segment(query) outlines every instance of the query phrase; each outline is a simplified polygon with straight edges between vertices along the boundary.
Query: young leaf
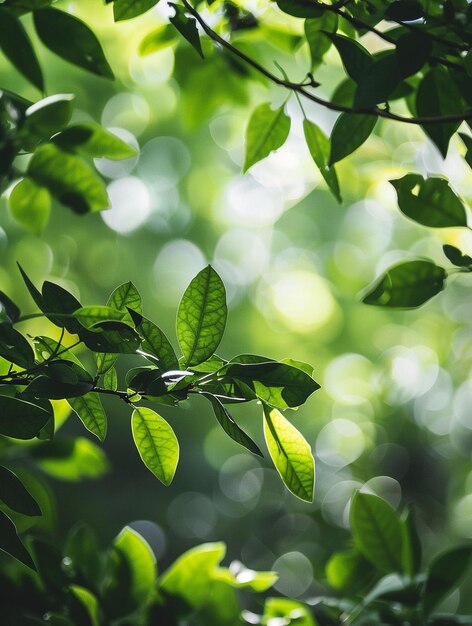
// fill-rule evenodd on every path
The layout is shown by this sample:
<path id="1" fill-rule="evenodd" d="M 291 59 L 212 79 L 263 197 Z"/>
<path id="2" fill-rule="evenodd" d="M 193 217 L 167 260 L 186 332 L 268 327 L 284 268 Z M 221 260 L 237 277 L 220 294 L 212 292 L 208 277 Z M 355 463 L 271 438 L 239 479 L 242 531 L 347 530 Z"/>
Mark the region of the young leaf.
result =
<path id="1" fill-rule="evenodd" d="M 215 415 L 215 416 L 225 432 L 236 442 L 243 446 L 251 452 L 262 457 L 264 457 L 260 449 L 255 443 L 238 425 L 218 398 L 208 393 L 201 393 L 211 402 Z"/>
<path id="2" fill-rule="evenodd" d="M 160 368 L 165 371 L 174 370 L 179 370 L 179 362 L 172 346 L 161 329 L 147 318 L 143 317 L 137 329 L 143 340 L 140 348 L 146 357 L 146 353 L 157 360 Z"/>
<path id="3" fill-rule="evenodd" d="M 346 113 L 341 113 L 335 122 L 330 139 L 331 145 L 331 152 L 329 162 L 330 167 L 335 163 L 343 159 L 362 145 L 368 138 L 374 129 L 377 118 L 373 115 L 366 115 Z"/>
<path id="4" fill-rule="evenodd" d="M 315 468 L 310 446 L 298 430 L 276 409 L 264 405 L 264 434 L 268 450 L 275 467 L 287 488 L 295 495 L 304 501 L 311 502 L 313 499 Z"/>
<path id="5" fill-rule="evenodd" d="M 268 156 L 271 152 L 281 147 L 287 139 L 290 129 L 291 123 L 290 119 L 284 112 L 284 107 L 274 110 L 271 107 L 269 103 L 264 103 L 256 108 L 252 114 L 247 127 L 246 136 L 246 152 L 243 172 L 245 172 L 254 164 Z"/>
<path id="6" fill-rule="evenodd" d="M 329 33 L 335 33 L 338 26 L 338 17 L 334 12 L 325 11 L 318 19 L 305 19 L 304 29 L 306 38 L 309 45 L 311 57 L 312 66 L 316 66 L 322 62 L 324 54 L 329 50 L 332 42 L 327 35 Z"/>
<path id="7" fill-rule="evenodd" d="M 0 404 L 1 408 L 0 415 L 0 434 L 6 436 L 24 440 L 31 439 L 37 436 L 40 431 L 45 425 L 50 417 L 50 413 L 38 405 L 20 399 L 7 396 L 0 396 Z"/>
<path id="8" fill-rule="evenodd" d="M 219 276 L 211 266 L 207 266 L 193 279 L 185 291 L 179 306 L 177 317 L 177 332 L 178 340 L 185 358 L 185 367 L 199 364 L 211 357 L 221 341 L 226 323 L 227 315 L 226 294 L 224 285 Z"/>
<path id="9" fill-rule="evenodd" d="M 51 197 L 49 191 L 44 187 L 37 185 L 31 178 L 22 178 L 15 186 L 8 198 L 8 203 L 10 211 L 13 217 L 17 222 L 37 235 L 40 235 L 49 219 L 51 210 Z"/>
<path id="10" fill-rule="evenodd" d="M 104 182 L 81 158 L 75 155 L 61 151 L 58 147 L 52 144 L 46 144 L 36 150 L 28 166 L 27 174 L 41 186 L 45 187 L 63 204 L 69 207 L 75 212 L 81 214 L 91 211 L 99 211 L 109 207 L 109 202 Z"/>
<path id="11" fill-rule="evenodd" d="M 146 12 L 158 3 L 160 0 L 114 0 L 113 5 L 113 13 L 115 22 L 131 19 Z"/>
<path id="12" fill-rule="evenodd" d="M 98 601 L 94 594 L 86 588 L 74 584 L 70 586 L 70 590 L 80 603 L 85 610 L 91 626 L 100 626 L 100 609 Z"/>
<path id="13" fill-rule="evenodd" d="M 357 83 L 361 81 L 372 64 L 373 59 L 369 52 L 359 43 L 353 39 L 342 35 L 332 34 L 330 38 L 337 50 L 340 56 L 347 74 L 353 80 Z"/>
<path id="14" fill-rule="evenodd" d="M 5 552 L 30 568 L 36 570 L 33 560 L 28 552 L 19 538 L 14 523 L 0 510 L 0 551 Z"/>
<path id="15" fill-rule="evenodd" d="M 318 626 L 307 606 L 298 601 L 282 597 L 268 598 L 265 602 L 263 619 L 268 620 L 262 623 L 270 625 L 287 624 L 293 624 L 297 626 Z"/>
<path id="16" fill-rule="evenodd" d="M 67 61 L 96 74 L 110 79 L 114 78 L 113 73 L 106 59 L 99 41 L 95 35 L 83 21 L 63 11 L 52 8 L 44 8 L 34 11 L 34 22 L 37 33 L 42 42 L 53 52 Z"/>
<path id="17" fill-rule="evenodd" d="M 139 45 L 138 51 L 141 56 L 146 56 L 158 51 L 175 43 L 176 37 L 175 29 L 170 25 L 158 28 L 152 31 L 145 36 Z"/>
<path id="18" fill-rule="evenodd" d="M 13 363 L 27 369 L 33 366 L 34 362 L 34 353 L 29 343 L 26 338 L 13 328 L 11 324 L 4 322 L 0 324 L 0 356 Z"/>
<path id="19" fill-rule="evenodd" d="M 84 156 L 95 158 L 106 158 L 115 160 L 126 159 L 137 155 L 137 150 L 112 133 L 104 129 L 97 124 L 90 122 L 83 122 L 71 126 L 54 136 L 51 141 L 60 148 L 67 151 L 71 151 Z"/>
<path id="20" fill-rule="evenodd" d="M 358 491 L 352 499 L 350 511 L 350 523 L 356 545 L 365 558 L 369 560 L 378 570 L 385 573 L 398 572 L 402 571 L 402 538 L 400 521 L 397 514 L 388 503 L 375 495 Z"/>
<path id="21" fill-rule="evenodd" d="M 172 482 L 177 466 L 179 455 L 179 444 L 174 432 L 170 426 L 160 415 L 148 408 L 136 408 L 132 415 L 132 432 L 134 441 L 143 462 L 150 471 L 162 482 L 167 486 Z"/>
<path id="22" fill-rule="evenodd" d="M 44 81 L 40 65 L 30 41 L 29 37 L 20 21 L 13 13 L 2 7 L 0 10 L 0 48 L 3 53 L 23 76 L 29 80 L 36 88 L 42 92 L 44 91 Z"/>
<path id="23" fill-rule="evenodd" d="M 454 590 L 467 570 L 471 562 L 472 550 L 470 546 L 463 546 L 442 553 L 434 558 L 428 568 L 426 581 L 423 594 L 423 610 L 426 617 L 430 614 L 444 597 Z"/>
<path id="24" fill-rule="evenodd" d="M 421 175 L 413 174 L 408 174 L 399 179 L 389 181 L 396 190 L 400 209 L 406 216 L 415 221 L 426 226 L 438 228 L 445 227 L 467 227 L 467 220 L 465 208 L 461 201 L 451 189 L 446 179 L 435 177 L 431 177 L 425 180 Z"/>
<path id="25" fill-rule="evenodd" d="M 107 419 L 98 394 L 94 393 L 88 393 L 80 397 L 66 399 L 69 404 L 87 429 L 96 436 L 102 443 L 105 439 L 107 430 Z"/>
<path id="26" fill-rule="evenodd" d="M 454 246 L 447 244 L 443 245 L 443 251 L 448 260 L 452 263 L 458 267 L 472 267 L 472 258 L 468 255 L 464 255 L 459 249 Z"/>
<path id="27" fill-rule="evenodd" d="M 14 472 L 0 465 L 0 500 L 10 508 L 19 513 L 30 516 L 37 516 L 41 515 L 41 510 L 35 500 Z"/>
<path id="28" fill-rule="evenodd" d="M 94 352 L 94 358 L 97 369 L 97 375 L 99 376 L 104 374 L 108 372 L 113 366 L 118 358 L 119 354 L 107 353 L 102 353 Z"/>
<path id="29" fill-rule="evenodd" d="M 107 303 L 107 306 L 121 311 L 127 311 L 125 310 L 130 309 L 142 315 L 142 300 L 138 291 L 132 282 L 127 282 L 117 287 L 110 296 Z"/>
<path id="30" fill-rule="evenodd" d="M 422 260 L 414 260 L 401 263 L 388 269 L 375 286 L 363 298 L 363 303 L 396 308 L 414 308 L 419 306 L 442 291 L 447 275 L 446 271 L 430 261 Z"/>
<path id="31" fill-rule="evenodd" d="M 309 120 L 305 119 L 303 123 L 304 136 L 311 155 L 321 174 L 337 201 L 341 203 L 341 198 L 337 176 L 334 167 L 329 167 L 328 163 L 330 155 L 330 144 L 329 140 L 318 126 Z"/>
<path id="32" fill-rule="evenodd" d="M 175 11 L 175 15 L 168 19 L 171 23 L 191 45 L 202 58 L 204 57 L 202 49 L 196 21 L 193 17 L 191 18 L 187 17 L 186 10 L 183 6 L 169 2 L 169 6 L 173 7 Z"/>
<path id="33" fill-rule="evenodd" d="M 461 112 L 461 95 L 455 82 L 448 71 L 439 65 L 428 71 L 423 78 L 417 90 L 416 103 L 416 109 L 419 116 L 444 116 Z M 422 128 L 438 148 L 442 156 L 446 157 L 450 138 L 460 126 L 460 122 L 449 122 L 438 124 L 424 124 Z"/>

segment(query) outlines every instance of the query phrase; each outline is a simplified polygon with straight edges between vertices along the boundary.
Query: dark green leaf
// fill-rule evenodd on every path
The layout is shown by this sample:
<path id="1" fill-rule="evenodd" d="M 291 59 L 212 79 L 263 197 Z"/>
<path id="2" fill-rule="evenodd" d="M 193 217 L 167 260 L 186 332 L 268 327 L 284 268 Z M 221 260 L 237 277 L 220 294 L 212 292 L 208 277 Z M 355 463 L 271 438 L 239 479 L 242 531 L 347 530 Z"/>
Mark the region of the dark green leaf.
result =
<path id="1" fill-rule="evenodd" d="M 163 395 L 167 392 L 167 388 L 162 376 L 162 372 L 158 369 L 154 367 L 139 367 L 128 370 L 126 377 L 126 383 L 129 388 L 141 395 L 147 395 L 157 397 Z"/>
<path id="2" fill-rule="evenodd" d="M 284 410 L 289 407 L 297 407 L 304 403 L 312 393 L 319 389 L 319 385 L 308 375 L 300 369 L 287 364 L 270 361 L 271 362 L 246 364 L 230 363 L 223 369 L 222 374 L 242 382 L 251 388 L 256 396 L 268 404 Z"/>
<path id="3" fill-rule="evenodd" d="M 223 429 L 233 440 L 246 448 L 251 452 L 262 457 L 263 455 L 259 448 L 255 443 L 238 425 L 221 402 L 214 396 L 207 393 L 202 393 L 211 403 L 216 417 Z"/>
<path id="4" fill-rule="evenodd" d="M 359 43 L 353 39 L 340 35 L 333 35 L 329 36 L 337 49 L 342 61 L 347 74 L 353 80 L 358 83 L 364 78 L 365 74 L 369 69 L 373 63 L 373 59 L 369 52 Z"/>
<path id="5" fill-rule="evenodd" d="M 353 107 L 358 110 L 371 109 L 376 105 L 388 101 L 389 97 L 401 81 L 402 77 L 399 68 L 396 55 L 393 51 L 375 59 L 365 71 L 358 81 L 358 87 L 355 94 Z"/>
<path id="6" fill-rule="evenodd" d="M 10 508 L 19 513 L 30 516 L 37 516 L 41 515 L 41 510 L 37 503 L 14 472 L 0 465 L 0 500 Z"/>
<path id="7" fill-rule="evenodd" d="M 457 248 L 451 245 L 445 244 L 443 247 L 443 251 L 445 255 L 449 260 L 452 263 L 458 267 L 472 267 L 472 259 L 469 255 L 465 255 Z"/>
<path id="8" fill-rule="evenodd" d="M 317 3 L 310 0 L 276 0 L 278 6 L 283 12 L 296 17 L 305 18 L 317 18 L 322 16 L 325 12 L 322 6 L 317 6 Z"/>
<path id="9" fill-rule="evenodd" d="M 341 160 L 353 152 L 365 142 L 373 131 L 377 118 L 373 115 L 366 115 L 345 113 L 341 113 L 337 119 L 332 131 L 331 138 L 331 150 L 329 166 Z"/>
<path id="10" fill-rule="evenodd" d="M 413 308 L 419 306 L 442 291 L 447 275 L 444 269 L 429 261 L 422 260 L 404 262 L 392 267 L 384 274 L 380 280 L 368 293 L 363 299 L 363 303 L 396 308 Z"/>
<path id="11" fill-rule="evenodd" d="M 254 164 L 268 156 L 271 152 L 281 147 L 287 139 L 290 129 L 291 123 L 290 119 L 284 112 L 284 107 L 273 110 L 268 102 L 257 107 L 251 115 L 246 132 L 246 152 L 243 172 L 245 172 Z"/>
<path id="12" fill-rule="evenodd" d="M 114 0 L 113 5 L 114 20 L 116 22 L 130 19 L 140 15 L 146 12 L 158 3 L 159 0 Z"/>
<path id="13" fill-rule="evenodd" d="M 86 524 L 81 523 L 73 528 L 68 535 L 64 554 L 72 560 L 74 569 L 78 570 L 86 582 L 94 589 L 97 587 L 101 578 L 103 564 L 98 539 L 93 529 Z"/>
<path id="14" fill-rule="evenodd" d="M 36 398 L 61 399 L 75 398 L 88 393 L 93 388 L 93 383 L 91 380 L 83 381 L 78 381 L 74 383 L 62 382 L 41 374 L 35 378 L 26 388 L 26 393 Z"/>
<path id="15" fill-rule="evenodd" d="M 185 358 L 186 367 L 199 364 L 211 357 L 220 343 L 225 328 L 227 315 L 226 294 L 224 285 L 219 276 L 211 266 L 206 266 L 191 282 L 184 294 L 180 303 L 177 316 L 177 334 L 180 345 Z"/>
<path id="16" fill-rule="evenodd" d="M 44 139 L 48 139 L 54 134 L 66 126 L 69 122 L 72 114 L 74 94 L 56 94 L 47 97 L 33 104 L 26 110 L 24 123 L 21 129 L 21 136 L 26 145 L 30 145 Z"/>
<path id="17" fill-rule="evenodd" d="M 0 47 L 6 58 L 7 57 L 20 73 L 24 75 L 39 91 L 44 91 L 44 81 L 41 69 L 27 33 L 20 21 L 13 13 L 2 7 L 0 10 Z"/>
<path id="18" fill-rule="evenodd" d="M 435 177 L 431 177 L 425 180 L 418 174 L 407 174 L 403 178 L 390 181 L 397 193 L 399 208 L 406 216 L 415 221 L 426 226 L 438 228 L 447 227 L 467 227 L 467 220 L 465 208 L 461 201 L 451 189 L 446 179 Z"/>
<path id="19" fill-rule="evenodd" d="M 34 337 L 34 341 L 36 348 L 36 353 L 38 360 L 43 361 L 51 359 L 55 359 L 58 353 L 61 359 L 74 363 L 80 367 L 82 367 L 80 360 L 68 349 L 51 338 L 43 336 Z"/>
<path id="20" fill-rule="evenodd" d="M 459 133 L 459 135 L 464 143 L 466 148 L 466 153 L 464 157 L 468 165 L 472 168 L 472 137 L 463 133 Z"/>
<path id="21" fill-rule="evenodd" d="M 50 412 L 35 404 L 22 400 L 13 397 L 0 395 L 0 434 L 10 437 L 25 440 L 35 438 L 50 418 Z"/>
<path id="22" fill-rule="evenodd" d="M 21 314 L 21 312 L 18 306 L 2 291 L 0 291 L 0 304 L 5 314 L 8 318 L 10 322 L 15 323 L 17 322 Z"/>
<path id="23" fill-rule="evenodd" d="M 77 310 L 81 308 L 80 302 L 69 292 L 61 286 L 49 281 L 44 281 L 42 289 L 42 311 L 47 314 L 48 318 L 54 323 L 60 327 L 66 328 L 70 333 L 74 334 L 81 331 L 81 325 L 79 321 L 70 316 Z M 61 312 L 64 316 L 60 316 Z"/>
<path id="24" fill-rule="evenodd" d="M 134 441 L 143 462 L 150 471 L 162 482 L 167 486 L 172 482 L 176 469 L 179 457 L 179 446 L 178 441 L 172 428 L 162 417 L 152 410 L 147 408 L 136 408 L 132 415 L 132 432 Z"/>
<path id="25" fill-rule="evenodd" d="M 108 78 L 113 79 L 113 73 L 106 59 L 99 41 L 95 35 L 83 21 L 65 12 L 52 8 L 45 8 L 34 12 L 34 24 L 39 37 L 50 50 L 66 60 L 95 74 Z"/>
<path id="26" fill-rule="evenodd" d="M 472 548 L 469 546 L 464 546 L 444 552 L 435 557 L 428 568 L 426 582 L 424 587 L 423 604 L 423 609 L 426 616 L 430 614 L 444 597 L 453 591 L 457 586 L 469 567 L 472 553 Z"/>
<path id="27" fill-rule="evenodd" d="M 408 32 L 401 36 L 396 43 L 396 55 L 399 69 L 402 76 L 407 77 L 416 73 L 427 63 L 430 57 L 432 49 L 432 40 L 429 36 L 416 32 Z"/>
<path id="28" fill-rule="evenodd" d="M 38 572 L 45 585 L 50 589 L 61 591 L 69 582 L 66 575 L 61 566 L 62 559 L 62 555 L 58 548 L 50 542 L 35 537 L 29 543 Z"/>
<path id="29" fill-rule="evenodd" d="M 23 178 L 14 187 L 8 198 L 8 203 L 10 211 L 15 221 L 34 233 L 36 235 L 40 235 L 49 220 L 51 209 L 51 197 L 49 191 L 44 187 L 37 185 L 31 178 Z"/>
<path id="30" fill-rule="evenodd" d="M 0 550 L 12 556 L 22 563 L 34 570 L 35 566 L 31 556 L 22 543 L 19 538 L 14 523 L 0 510 Z"/>
<path id="31" fill-rule="evenodd" d="M 27 369 L 33 366 L 34 362 L 34 352 L 26 338 L 17 331 L 7 321 L 0 324 L 0 356 L 13 363 Z"/>
<path id="32" fill-rule="evenodd" d="M 416 103 L 416 109 L 419 116 L 444 116 L 461 112 L 461 95 L 454 81 L 447 70 L 440 65 L 431 69 L 423 78 L 417 90 Z M 422 126 L 425 132 L 437 146 L 441 154 L 445 158 L 447 154 L 450 139 L 460 125 L 459 121 L 437 124 L 426 124 Z"/>
<path id="33" fill-rule="evenodd" d="M 68 398 L 69 404 L 87 429 L 96 436 L 102 443 L 105 439 L 107 430 L 107 419 L 98 394 L 94 392 L 74 398 Z"/>
<path id="34" fill-rule="evenodd" d="M 400 521 L 397 514 L 388 503 L 375 495 L 358 491 L 352 499 L 350 511 L 350 523 L 356 545 L 361 553 L 379 570 L 386 573 L 402 571 L 402 538 Z"/>
<path id="35" fill-rule="evenodd" d="M 95 325 L 92 330 L 83 329 L 79 334 L 81 339 L 89 349 L 99 353 L 128 354 L 134 354 L 140 345 L 141 339 L 135 330 L 126 323 L 109 321 L 103 321 Z"/>
<path id="36" fill-rule="evenodd" d="M 44 306 L 43 298 L 41 294 L 34 285 L 25 272 L 18 262 L 17 264 L 19 269 L 26 286 L 28 290 L 34 301 L 40 310 L 42 310 Z"/>
<path id="37" fill-rule="evenodd" d="M 63 150 L 75 152 L 82 155 L 94 158 L 99 158 L 103 157 L 116 160 L 131 158 L 137 154 L 136 150 L 117 136 L 101 127 L 97 124 L 90 122 L 83 122 L 69 127 L 53 137 L 52 142 Z"/>
<path id="38" fill-rule="evenodd" d="M 318 126 L 305 118 L 303 124 L 304 135 L 308 148 L 313 159 L 329 188 L 338 202 L 342 201 L 340 194 L 338 179 L 334 167 L 329 167 L 328 163 L 330 154 L 330 144 L 329 140 Z"/>
<path id="39" fill-rule="evenodd" d="M 331 45 L 331 41 L 326 33 L 335 33 L 338 25 L 338 16 L 333 12 L 325 11 L 321 16 L 315 19 L 309 19 L 305 20 L 304 28 L 305 34 L 310 50 L 312 66 L 316 66 L 322 62 L 324 54 L 328 51 Z"/>
<path id="40" fill-rule="evenodd" d="M 191 18 L 187 17 L 186 10 L 183 6 L 172 3 L 169 3 L 169 6 L 173 7 L 175 11 L 175 16 L 168 19 L 171 23 L 190 44 L 202 58 L 204 57 L 202 49 L 196 21 L 193 17 Z"/>
<path id="41" fill-rule="evenodd" d="M 399 22 L 404 21 L 414 21 L 424 16 L 424 9 L 421 3 L 417 0 L 397 0 L 388 5 L 385 14 L 385 18 L 390 20 Z"/>
<path id="42" fill-rule="evenodd" d="M 292 493 L 304 501 L 311 502 L 313 498 L 315 472 L 314 461 L 309 444 L 297 429 L 277 410 L 264 405 L 264 434 L 269 453 L 276 469 L 287 487 Z"/>
<path id="43" fill-rule="evenodd" d="M 401 519 L 402 541 L 402 559 L 403 569 L 411 579 L 420 571 L 421 565 L 422 551 L 421 544 L 415 522 L 413 509 L 409 508 Z"/>

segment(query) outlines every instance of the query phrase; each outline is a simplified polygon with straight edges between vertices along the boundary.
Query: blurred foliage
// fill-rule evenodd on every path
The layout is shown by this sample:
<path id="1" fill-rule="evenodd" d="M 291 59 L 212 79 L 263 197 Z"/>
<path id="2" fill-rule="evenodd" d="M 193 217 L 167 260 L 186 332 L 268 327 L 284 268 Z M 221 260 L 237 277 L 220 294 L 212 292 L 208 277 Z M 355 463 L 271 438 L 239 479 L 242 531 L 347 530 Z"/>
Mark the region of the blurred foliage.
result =
<path id="1" fill-rule="evenodd" d="M 198 401 L 161 411 L 178 436 L 182 452 L 179 471 L 169 491 L 145 474 L 129 437 L 129 409 L 112 396 L 103 401 L 112 426 L 101 449 L 82 433 L 78 420 L 67 419 L 67 402 L 53 400 L 57 424 L 64 421 L 55 441 L 16 446 L 8 464 L 42 508 L 41 519 L 18 514 L 14 521 L 20 536 L 33 526 L 41 538 L 62 537 L 79 518 L 92 523 L 107 544 L 130 519 L 156 522 L 145 536 L 165 566 L 195 543 L 225 538 L 230 555 L 256 569 L 278 571 L 275 592 L 296 599 L 268 601 L 265 619 L 292 614 L 310 624 L 299 603 L 324 593 L 325 569 L 344 540 L 352 495 L 364 485 L 393 506 L 413 501 L 426 564 L 439 549 L 472 539 L 470 377 L 472 361 L 468 277 L 472 247 L 468 218 L 471 139 L 467 122 L 470 104 L 470 6 L 464 1 L 321 3 L 269 1 L 199 3 L 195 10 L 212 32 L 274 75 L 276 82 L 201 30 L 192 6 L 118 2 L 101 8 L 88 1 L 31 6 L 39 16 L 31 19 L 30 5 L 4 1 L 1 7 L 2 166 L 4 195 L 0 217 L 0 289 L 26 313 L 32 310 L 14 264 L 19 261 L 35 283 L 54 281 L 83 302 L 105 302 L 113 285 L 132 281 L 143 295 L 146 315 L 156 321 L 174 344 L 173 315 L 187 283 L 210 262 L 226 284 L 230 320 L 219 354 L 253 353 L 314 364 L 321 391 L 298 411 L 293 421 L 311 444 L 318 467 L 314 504 L 303 503 L 284 491 L 267 461 L 241 453 L 212 421 L 211 406 Z M 100 76 L 83 59 L 60 53 L 68 32 L 63 28 L 55 44 L 46 41 L 57 12 L 77 17 L 99 37 L 92 58 Z M 59 127 L 47 127 L 24 141 L 24 127 L 41 91 L 40 110 L 58 102 L 67 113 Z M 95 205 L 75 178 L 57 181 L 37 155 L 72 161 L 71 175 L 81 168 L 93 179 Z M 471 615 L 470 577 L 434 606 L 438 613 Z M 20 29 L 30 38 L 38 63 L 24 71 L 13 60 L 7 38 Z M 261 435 L 253 425 L 261 410 L 246 404 L 232 408 L 236 420 L 262 448 Z M 45 318 L 23 322 L 25 336 L 60 339 L 60 330 Z M 257 137 L 260 111 L 273 119 L 277 132 L 248 153 L 244 137 Z M 398 123 L 390 117 L 459 116 L 449 123 Z M 264 613 L 259 603 L 248 598 L 245 607 L 254 616 Z M 107 211 L 80 216 L 101 203 L 110 203 Z M 89 369 L 94 367 L 86 353 L 75 353 Z M 300 89 L 338 108 L 329 107 L 301 94 Z M 391 310 L 416 306 L 438 295 L 416 311 Z M 376 582 L 367 581 L 361 592 L 366 596 Z M 117 378 L 124 381 L 125 368 L 118 362 Z M 134 20 L 137 5 L 148 13 Z M 112 66 L 116 81 L 104 80 Z M 366 307 L 361 298 L 383 306 Z M 366 293 L 364 286 L 381 276 Z M 1 566 L 12 567 L 8 556 Z"/>

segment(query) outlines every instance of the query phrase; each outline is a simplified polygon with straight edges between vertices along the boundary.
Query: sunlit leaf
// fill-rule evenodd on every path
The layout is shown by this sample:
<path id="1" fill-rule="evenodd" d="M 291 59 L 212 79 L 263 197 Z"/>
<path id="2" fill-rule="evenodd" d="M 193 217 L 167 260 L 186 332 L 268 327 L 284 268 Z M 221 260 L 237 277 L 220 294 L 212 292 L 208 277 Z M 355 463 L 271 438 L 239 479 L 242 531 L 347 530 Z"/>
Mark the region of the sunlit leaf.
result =
<path id="1" fill-rule="evenodd" d="M 88 430 L 95 435 L 103 443 L 107 430 L 107 419 L 99 397 L 97 393 L 88 393 L 80 397 L 72 398 L 68 398 L 68 402 L 74 411 Z"/>
<path id="2" fill-rule="evenodd" d="M 264 434 L 269 453 L 274 464 L 284 483 L 291 492 L 301 499 L 310 502 L 313 498 L 315 471 L 314 462 L 310 446 L 298 430 L 277 410 L 264 405 Z"/>
<path id="3" fill-rule="evenodd" d="M 113 10 L 115 22 L 131 19 L 146 12 L 158 3 L 159 0 L 114 0 L 113 5 Z"/>
<path id="4" fill-rule="evenodd" d="M 47 443 L 43 443 L 40 447 L 35 448 L 33 455 L 41 469 L 59 480 L 73 482 L 88 479 L 97 479 L 109 471 L 109 463 L 103 450 L 87 438 L 78 437 L 74 439 L 62 439 Z"/>
<path id="5" fill-rule="evenodd" d="M 329 166 L 345 158 L 361 146 L 368 138 L 371 134 L 375 126 L 377 119 L 375 115 L 366 115 L 346 113 L 341 113 L 337 119 L 333 128 L 330 139 L 331 143 L 331 152 L 329 162 Z"/>
<path id="6" fill-rule="evenodd" d="M 311 155 L 321 174 L 337 201 L 341 202 L 341 198 L 337 176 L 334 167 L 330 167 L 328 164 L 330 156 L 330 141 L 319 127 L 311 121 L 304 119 L 303 124 L 304 136 Z"/>
<path id="7" fill-rule="evenodd" d="M 17 222 L 39 236 L 50 218 L 51 205 L 51 197 L 49 191 L 44 187 L 39 186 L 31 178 L 22 178 L 15 186 L 8 198 L 8 203 L 10 211 L 13 217 Z"/>
<path id="8" fill-rule="evenodd" d="M 84 122 L 70 126 L 55 136 L 51 141 L 63 150 L 72 151 L 85 156 L 96 158 L 105 158 L 117 160 L 130 158 L 136 155 L 137 151 L 131 146 L 111 132 L 107 131 L 97 124 L 90 122 Z"/>
<path id="9" fill-rule="evenodd" d="M 186 14 L 186 9 L 182 6 L 170 2 L 169 4 L 175 11 L 175 15 L 169 18 L 170 22 L 190 44 L 202 58 L 204 57 L 202 49 L 196 21 L 193 17 L 188 17 Z"/>
<path id="10" fill-rule="evenodd" d="M 269 103 L 264 103 L 257 107 L 253 112 L 249 121 L 246 133 L 246 150 L 245 161 L 243 167 L 243 172 L 245 172 L 254 164 L 268 156 L 271 152 L 281 147 L 287 139 L 290 129 L 291 123 L 290 119 L 284 112 L 283 106 L 275 110 L 272 109 Z"/>
<path id="11" fill-rule="evenodd" d="M 169 370 L 179 370 L 179 362 L 172 346 L 161 329 L 148 319 L 143 317 L 138 327 L 138 331 L 143 340 L 140 348 L 146 357 L 146 353 L 157 360 L 159 365 L 164 371 Z"/>
<path id="12" fill-rule="evenodd" d="M 325 11 L 321 16 L 315 19 L 309 19 L 305 20 L 304 28 L 305 34 L 310 50 L 312 65 L 315 66 L 322 62 L 324 54 L 328 51 L 331 45 L 331 40 L 328 38 L 327 33 L 335 33 L 338 25 L 338 17 L 334 12 Z"/>
<path id="13" fill-rule="evenodd" d="M 176 469 L 179 457 L 179 444 L 174 432 L 170 426 L 162 417 L 152 410 L 147 408 L 137 408 L 133 411 L 132 420 L 132 434 L 137 448 L 143 462 L 150 471 L 167 486 L 172 482 Z"/>
<path id="14" fill-rule="evenodd" d="M 25 120 L 21 131 L 21 135 L 24 139 L 25 143 L 30 144 L 45 139 L 49 139 L 52 135 L 60 130 L 69 123 L 72 114 L 74 94 L 56 94 L 42 99 L 27 108 L 25 114 Z"/>
<path id="15" fill-rule="evenodd" d="M 317 622 L 306 605 L 288 598 L 278 597 L 276 598 L 268 598 L 265 603 L 264 608 L 264 617 L 268 620 L 263 624 L 283 624 L 281 623 L 293 624 L 297 626 L 317 626 Z"/>

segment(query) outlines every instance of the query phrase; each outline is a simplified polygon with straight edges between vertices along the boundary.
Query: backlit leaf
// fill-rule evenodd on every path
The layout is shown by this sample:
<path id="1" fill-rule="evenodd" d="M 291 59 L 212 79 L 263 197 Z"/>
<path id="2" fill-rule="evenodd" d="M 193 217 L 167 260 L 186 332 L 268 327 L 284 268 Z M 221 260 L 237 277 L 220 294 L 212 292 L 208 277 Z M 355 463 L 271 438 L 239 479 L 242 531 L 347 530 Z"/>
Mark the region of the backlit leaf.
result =
<path id="1" fill-rule="evenodd" d="M 271 152 L 281 147 L 287 139 L 290 129 L 291 124 L 290 119 L 284 112 L 284 107 L 273 110 L 268 102 L 257 107 L 252 114 L 247 127 L 246 136 L 246 152 L 243 172 L 245 172 L 254 164 L 268 156 Z"/>
<path id="2" fill-rule="evenodd" d="M 114 0 L 113 7 L 114 18 L 115 22 L 131 19 L 146 12 L 158 3 L 159 0 Z"/>
<path id="3" fill-rule="evenodd" d="M 320 128 L 311 121 L 304 119 L 303 124 L 304 136 L 311 155 L 321 174 L 337 201 L 341 203 L 341 199 L 338 180 L 334 167 L 330 167 L 328 164 L 330 156 L 330 144 L 329 140 Z"/>
<path id="4" fill-rule="evenodd" d="M 353 152 L 363 144 L 371 134 L 375 126 L 377 119 L 375 115 L 366 115 L 346 113 L 341 113 L 336 121 L 331 134 L 331 152 L 329 162 L 329 167 L 341 160 Z"/>
<path id="5" fill-rule="evenodd" d="M 37 235 L 40 235 L 49 219 L 51 210 L 51 197 L 49 191 L 44 187 L 39 186 L 31 178 L 22 178 L 15 186 L 8 198 L 8 203 L 10 211 L 13 217 L 17 222 Z"/>
<path id="6" fill-rule="evenodd" d="M 107 430 L 107 419 L 99 397 L 97 393 L 88 393 L 80 397 L 69 398 L 68 402 L 74 411 L 88 430 L 95 435 L 103 443 Z"/>

